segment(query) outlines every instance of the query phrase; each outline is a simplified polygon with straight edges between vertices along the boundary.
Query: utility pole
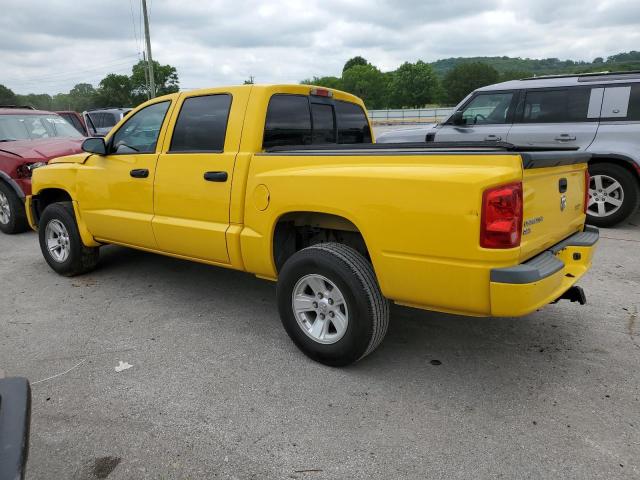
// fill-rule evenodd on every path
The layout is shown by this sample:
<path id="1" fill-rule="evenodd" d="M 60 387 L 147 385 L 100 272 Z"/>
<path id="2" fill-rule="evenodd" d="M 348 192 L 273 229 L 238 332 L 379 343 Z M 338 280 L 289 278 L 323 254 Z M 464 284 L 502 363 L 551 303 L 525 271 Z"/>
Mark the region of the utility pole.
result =
<path id="1" fill-rule="evenodd" d="M 154 98 L 156 93 L 155 88 L 155 80 L 153 70 L 153 62 L 152 58 L 151 49 L 149 27 L 148 16 L 147 9 L 146 0 L 142 0 L 142 6 L 143 12 L 145 33 L 146 45 L 146 50 L 147 62 L 149 75 L 150 93 L 149 91 L 150 98 Z"/>
<path id="2" fill-rule="evenodd" d="M 149 77 L 148 72 L 148 68 L 143 67 L 145 79 L 145 87 L 147 91 L 147 97 L 148 101 L 151 97 L 150 96 Z M 148 65 L 145 52 L 143 52 L 143 58 L 144 64 Z"/>

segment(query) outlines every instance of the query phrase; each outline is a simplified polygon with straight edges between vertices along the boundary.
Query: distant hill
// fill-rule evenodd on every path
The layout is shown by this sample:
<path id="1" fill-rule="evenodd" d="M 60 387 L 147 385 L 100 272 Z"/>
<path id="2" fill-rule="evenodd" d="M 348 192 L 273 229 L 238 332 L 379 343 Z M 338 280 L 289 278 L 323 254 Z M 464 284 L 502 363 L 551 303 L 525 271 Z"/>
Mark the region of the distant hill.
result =
<path id="1" fill-rule="evenodd" d="M 640 70 L 640 51 L 631 51 L 610 56 L 606 58 L 596 58 L 591 62 L 568 60 L 562 60 L 555 58 L 540 59 L 518 58 L 504 56 L 500 57 L 464 57 L 441 59 L 431 63 L 431 65 L 437 74 L 442 77 L 460 63 L 475 62 L 482 62 L 492 66 L 500 73 L 517 72 L 529 73 L 533 75 L 539 75 L 592 72 L 597 71 Z"/>

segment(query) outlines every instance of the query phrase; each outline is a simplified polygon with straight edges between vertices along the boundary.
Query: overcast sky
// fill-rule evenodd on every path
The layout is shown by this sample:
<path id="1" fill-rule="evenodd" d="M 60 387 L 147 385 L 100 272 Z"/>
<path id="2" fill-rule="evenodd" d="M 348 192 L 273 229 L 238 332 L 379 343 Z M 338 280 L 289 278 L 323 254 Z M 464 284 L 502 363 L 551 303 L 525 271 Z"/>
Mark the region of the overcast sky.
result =
<path id="1" fill-rule="evenodd" d="M 241 83 L 252 74 L 258 82 L 296 82 L 314 76 L 339 75 L 344 62 L 352 56 L 361 55 L 384 71 L 395 69 L 401 62 L 463 56 L 515 56 L 535 58 L 555 57 L 586 60 L 630 50 L 640 50 L 640 0 L 309 0 L 299 1 L 277 0 L 262 1 L 242 0 L 149 0 L 153 59 L 177 67 L 182 89 Z M 95 85 L 108 73 L 130 73 L 131 65 L 141 57 L 142 37 L 139 0 L 0 0 L 0 82 L 18 93 L 66 92 L 77 83 L 88 82 Z"/>

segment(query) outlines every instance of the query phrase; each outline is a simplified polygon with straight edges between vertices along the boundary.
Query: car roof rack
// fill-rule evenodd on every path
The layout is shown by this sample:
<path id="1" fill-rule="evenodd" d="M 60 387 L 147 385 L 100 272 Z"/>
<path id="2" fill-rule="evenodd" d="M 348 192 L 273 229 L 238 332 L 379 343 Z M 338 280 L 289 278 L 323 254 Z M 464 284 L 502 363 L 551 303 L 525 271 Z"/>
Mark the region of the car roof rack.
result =
<path id="1" fill-rule="evenodd" d="M 0 108 L 9 109 L 23 109 L 36 110 L 35 107 L 34 107 L 30 105 L 0 105 Z"/>
<path id="2" fill-rule="evenodd" d="M 633 70 L 629 71 L 612 71 L 592 72 L 568 74 L 544 75 L 524 78 L 520 80 L 526 81 L 546 79 L 565 78 L 578 78 L 578 82 L 583 82 L 596 81 L 602 78 L 610 80 L 621 79 L 636 78 L 640 78 L 640 70 Z"/>

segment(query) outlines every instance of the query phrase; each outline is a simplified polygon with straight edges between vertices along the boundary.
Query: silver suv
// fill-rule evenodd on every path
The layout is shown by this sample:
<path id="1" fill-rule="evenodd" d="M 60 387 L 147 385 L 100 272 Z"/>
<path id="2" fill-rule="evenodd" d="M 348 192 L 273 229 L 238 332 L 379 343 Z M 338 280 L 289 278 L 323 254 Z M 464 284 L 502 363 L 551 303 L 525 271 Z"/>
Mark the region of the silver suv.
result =
<path id="1" fill-rule="evenodd" d="M 609 227 L 623 221 L 635 212 L 640 202 L 640 72 L 622 72 L 542 77 L 510 81 L 481 88 L 473 92 L 464 99 L 446 121 L 438 125 L 386 132 L 376 139 L 378 143 L 436 141 L 440 142 L 469 141 L 506 142 L 519 145 L 542 147 L 562 145 L 593 153 L 589 168 L 591 176 L 588 222 L 598 226 Z"/>
<path id="2" fill-rule="evenodd" d="M 109 107 L 107 108 L 90 110 L 82 113 L 90 136 L 104 136 L 109 133 L 113 126 L 115 125 L 133 109 L 129 107 L 120 108 Z"/>

